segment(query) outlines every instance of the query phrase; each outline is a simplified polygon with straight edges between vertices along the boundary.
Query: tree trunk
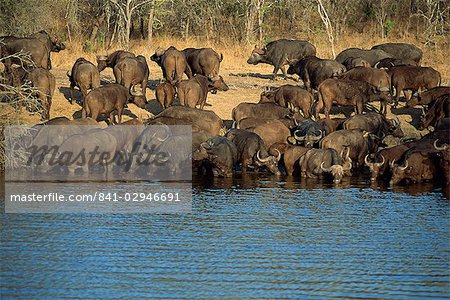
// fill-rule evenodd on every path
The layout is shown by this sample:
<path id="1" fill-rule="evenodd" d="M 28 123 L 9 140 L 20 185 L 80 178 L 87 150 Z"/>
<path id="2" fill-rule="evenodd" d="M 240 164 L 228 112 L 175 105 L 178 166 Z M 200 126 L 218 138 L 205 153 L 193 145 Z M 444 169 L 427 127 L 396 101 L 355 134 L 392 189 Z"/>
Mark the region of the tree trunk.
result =
<path id="1" fill-rule="evenodd" d="M 264 0 L 259 0 L 257 1 L 258 19 L 258 37 L 259 45 L 261 48 L 263 41 L 263 20 L 264 14 L 263 10 Z"/>
<path id="2" fill-rule="evenodd" d="M 255 1 L 258 1 L 256 0 L 248 0 L 247 5 L 247 9 L 245 27 L 246 27 L 245 40 L 246 43 L 249 44 L 253 36 L 253 31 L 256 14 L 257 13 Z"/>
<path id="3" fill-rule="evenodd" d="M 148 27 L 147 38 L 149 47 L 153 46 L 152 45 L 153 31 L 154 13 L 154 1 L 152 1 L 151 4 L 148 15 Z"/>
<path id="4" fill-rule="evenodd" d="M 96 19 L 91 32 L 89 39 L 91 43 L 93 43 L 97 37 L 98 32 L 99 28 L 102 24 L 104 21 L 105 17 L 106 16 L 102 14 L 102 15 L 97 18 Z"/>

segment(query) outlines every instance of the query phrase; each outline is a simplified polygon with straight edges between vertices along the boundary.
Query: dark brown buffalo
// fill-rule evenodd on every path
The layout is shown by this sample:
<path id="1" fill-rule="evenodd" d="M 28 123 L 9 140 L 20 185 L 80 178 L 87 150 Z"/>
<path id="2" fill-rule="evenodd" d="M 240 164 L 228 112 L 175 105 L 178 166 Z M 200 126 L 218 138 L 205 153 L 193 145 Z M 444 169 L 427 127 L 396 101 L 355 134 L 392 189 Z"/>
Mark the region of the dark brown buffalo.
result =
<path id="1" fill-rule="evenodd" d="M 323 118 L 325 119 L 320 119 L 316 121 L 321 129 L 324 133 L 324 135 L 327 135 L 338 130 L 343 129 L 343 123 L 348 119 L 346 118 L 331 118 L 333 119 Z"/>
<path id="2" fill-rule="evenodd" d="M 406 104 L 407 107 L 413 107 L 417 105 L 429 105 L 433 103 L 436 99 L 446 94 L 450 94 L 450 87 L 448 86 L 438 86 L 413 96 L 412 97 Z"/>
<path id="3" fill-rule="evenodd" d="M 220 55 L 211 48 L 187 48 L 182 50 L 185 56 L 190 69 L 193 75 L 197 74 L 205 76 L 209 78 L 217 77 L 219 74 L 220 64 L 223 60 L 223 56 L 221 53 Z"/>
<path id="4" fill-rule="evenodd" d="M 47 69 L 51 69 L 50 52 L 58 52 L 65 49 L 65 45 L 59 41 L 56 37 L 49 34 L 45 31 L 41 31 L 28 37 L 21 38 L 10 36 L 0 37 L 0 40 L 5 44 L 2 48 L 2 55 L 7 54 L 11 55 L 20 52 L 29 53 L 34 64 L 32 67 L 35 67 Z M 15 61 L 13 58 L 12 62 L 20 64 L 20 61 Z"/>
<path id="5" fill-rule="evenodd" d="M 50 119 L 50 110 L 52 102 L 52 99 L 54 92 L 56 84 L 55 76 L 45 69 L 41 68 L 35 68 L 28 74 L 28 78 L 31 82 L 33 87 L 37 88 L 37 93 L 36 95 L 40 102 L 43 108 L 42 119 Z"/>
<path id="6" fill-rule="evenodd" d="M 174 85 L 182 80 L 183 74 L 185 72 L 189 79 L 193 76 L 190 68 L 187 62 L 184 52 L 178 50 L 172 46 L 170 48 L 164 49 L 160 47 L 156 49 L 154 54 L 151 56 L 151 60 L 156 62 L 161 68 L 163 73 L 164 78 L 171 84 Z"/>
<path id="7" fill-rule="evenodd" d="M 414 62 L 414 65 L 420 66 L 421 60 L 423 55 L 423 51 L 416 46 L 411 44 L 403 43 L 383 43 L 385 44 L 376 45 L 371 48 L 376 49 L 382 50 L 389 54 L 394 58 L 399 59 L 405 61 L 410 61 Z"/>
<path id="8" fill-rule="evenodd" d="M 176 93 L 175 87 L 171 84 L 168 82 L 163 82 L 158 85 L 155 92 L 157 101 L 159 102 L 161 106 L 165 109 L 172 105 L 174 101 Z"/>
<path id="9" fill-rule="evenodd" d="M 288 74 L 298 74 L 304 83 L 307 90 L 312 92 L 312 89 L 316 89 L 323 81 L 329 78 L 335 77 L 342 73 L 346 71 L 345 66 L 338 62 L 334 60 L 317 58 L 316 56 L 309 56 L 302 59 L 293 65 L 288 68 Z"/>
<path id="10" fill-rule="evenodd" d="M 392 176 L 390 181 L 390 185 L 394 185 L 399 183 L 403 181 L 410 182 L 414 182 L 418 183 L 431 180 L 437 175 L 437 168 L 439 161 L 435 153 L 428 151 L 419 151 L 411 149 L 405 153 L 403 160 L 403 164 L 400 165 L 392 163 Z"/>
<path id="11" fill-rule="evenodd" d="M 391 81 L 390 77 L 385 70 L 382 70 L 369 67 L 356 67 L 342 74 L 338 78 L 340 79 L 353 80 L 365 82 L 372 86 L 376 87 L 376 91 L 383 97 L 380 100 L 380 109 L 385 115 L 387 111 L 387 107 L 386 102 L 390 101 L 390 95 L 389 93 L 391 85 Z M 368 88 L 361 85 L 360 90 Z"/>
<path id="12" fill-rule="evenodd" d="M 109 116 L 110 124 L 114 124 L 114 117 L 111 113 L 116 110 L 118 118 L 118 124 L 120 124 L 123 110 L 130 97 L 130 91 L 121 85 L 117 84 L 108 84 L 91 91 L 87 96 L 86 95 L 82 112 L 82 117 L 85 118 L 89 116 L 96 120 L 101 113 Z M 145 102 L 133 102 L 141 108 L 145 108 Z M 132 93 L 137 91 L 131 91 Z"/>
<path id="13" fill-rule="evenodd" d="M 381 139 L 389 135 L 399 138 L 405 137 L 400 125 L 399 119 L 388 119 L 384 116 L 375 112 L 367 112 L 369 113 L 352 116 L 343 123 L 343 128 L 347 130 L 354 129 L 358 129 L 366 131 L 374 134 Z"/>
<path id="14" fill-rule="evenodd" d="M 408 90 L 412 91 L 413 93 L 423 89 L 430 89 L 434 87 L 439 86 L 441 82 L 441 76 L 439 72 L 430 67 L 404 66 L 397 66 L 392 68 L 387 71 L 391 78 L 391 87 L 396 89 L 395 102 L 395 106 L 397 105 L 400 97 L 401 92 L 405 92 Z"/>
<path id="15" fill-rule="evenodd" d="M 241 103 L 232 110 L 232 119 L 237 122 L 245 118 L 275 119 L 281 119 L 286 117 L 290 115 L 289 109 L 280 106 L 274 103 L 260 103 L 262 104 L 249 103 L 243 102 L 245 103 Z"/>
<path id="16" fill-rule="evenodd" d="M 343 153 L 344 148 L 348 146 L 349 148 L 349 155 L 355 167 L 360 167 L 364 165 L 364 160 L 366 155 L 374 151 L 375 145 L 372 141 L 370 137 L 370 133 L 357 129 L 350 130 L 339 130 L 332 133 L 328 135 L 321 140 L 320 145 L 322 149 L 330 148 L 334 149 L 339 153 Z"/>
<path id="17" fill-rule="evenodd" d="M 213 135 L 225 135 L 225 128 L 222 120 L 212 111 L 208 111 L 192 108 L 180 106 L 171 106 L 160 113 L 157 117 L 169 117 L 183 120 L 191 122 L 189 123 L 195 125 L 202 130 L 208 132 Z"/>
<path id="18" fill-rule="evenodd" d="M 444 94 L 435 100 L 429 108 L 427 112 L 421 119 L 421 123 L 419 129 L 422 130 L 427 128 L 430 126 L 436 127 L 436 126 L 441 119 L 448 117 L 450 117 L 450 94 Z"/>
<path id="19" fill-rule="evenodd" d="M 309 149 L 304 155 L 300 157 L 299 162 L 302 177 L 315 178 L 321 178 L 327 174 L 331 175 L 334 182 L 338 183 L 342 180 L 343 176 L 351 170 L 352 164 L 351 160 L 348 156 L 348 149 L 345 149 L 344 153 L 339 154 L 335 149 Z"/>
<path id="20" fill-rule="evenodd" d="M 374 181 L 378 178 L 389 179 L 391 175 L 390 165 L 394 162 L 400 160 L 406 151 L 415 146 L 415 141 L 409 142 L 389 148 L 383 149 L 377 152 L 375 159 L 371 161 L 369 158 L 369 155 L 366 155 L 365 160 L 365 164 L 369 167 L 371 174 L 371 180 Z"/>
<path id="21" fill-rule="evenodd" d="M 237 162 L 241 164 L 241 170 L 246 173 L 247 167 L 261 167 L 265 166 L 270 172 L 276 175 L 281 175 L 281 174 L 278 168 L 278 163 L 281 158 L 281 152 L 278 151 L 278 155 L 274 156 L 270 155 L 264 142 L 258 134 L 244 130 L 235 130 L 228 131 L 227 136 L 235 145 L 237 150 Z"/>
<path id="22" fill-rule="evenodd" d="M 203 162 L 202 168 L 211 170 L 213 175 L 217 177 L 232 177 L 233 173 L 233 167 L 237 161 L 237 150 L 235 145 L 230 140 L 225 137 L 214 137 L 206 142 L 202 143 L 197 151 L 193 152 L 192 156 L 193 162 L 199 161 Z"/>
<path id="23" fill-rule="evenodd" d="M 318 87 L 318 102 L 315 113 L 315 117 L 319 119 L 319 113 L 323 107 L 326 118 L 329 118 L 329 113 L 333 104 L 334 103 L 341 106 L 353 106 L 356 114 L 362 114 L 365 103 L 375 100 L 380 100 L 384 96 L 378 92 L 375 87 L 367 85 L 366 89 L 363 93 L 362 87 L 364 87 L 363 82 L 351 80 L 333 79 L 327 79 Z"/>
<path id="24" fill-rule="evenodd" d="M 337 55 L 335 59 L 339 62 L 343 64 L 348 57 L 355 58 L 360 58 L 366 61 L 371 65 L 369 66 L 374 66 L 377 62 L 384 58 L 392 57 L 392 55 L 380 49 L 372 49 L 368 50 L 357 48 L 350 48 L 344 50 Z"/>
<path id="25" fill-rule="evenodd" d="M 300 110 L 307 119 L 310 115 L 310 109 L 314 99 L 312 94 L 305 90 L 297 86 L 289 85 L 284 85 L 274 90 L 268 91 L 263 92 L 260 97 L 260 103 L 273 102 L 278 104 L 281 106 L 286 107 L 295 112 Z"/>
<path id="26" fill-rule="evenodd" d="M 395 66 L 406 65 L 410 65 L 415 66 L 416 64 L 415 62 L 411 61 L 404 61 L 400 59 L 394 58 L 384 58 L 376 63 L 374 66 L 375 68 L 382 69 L 389 69 Z"/>
<path id="27" fill-rule="evenodd" d="M 322 127 L 316 122 L 310 119 L 305 119 L 296 126 L 293 130 L 293 136 L 288 138 L 288 141 L 292 144 L 298 144 L 302 145 L 306 147 L 313 147 L 314 144 L 320 141 L 320 140 L 324 135 L 324 131 Z"/>
<path id="28" fill-rule="evenodd" d="M 141 55 L 131 58 L 127 57 L 120 60 L 113 68 L 114 75 L 117 83 L 122 85 L 128 90 L 140 88 L 141 89 L 140 94 L 142 95 L 134 95 L 134 101 L 139 103 L 146 102 L 146 90 L 148 81 L 149 73 L 149 69 L 145 57 Z"/>
<path id="29" fill-rule="evenodd" d="M 267 124 L 257 126 L 248 130 L 259 135 L 262 139 L 267 147 L 270 148 L 273 144 L 278 143 L 287 143 L 287 140 L 290 135 L 290 131 L 288 127 L 282 122 L 278 120 L 274 120 Z"/>
<path id="30" fill-rule="evenodd" d="M 27 38 L 5 37 L 1 37 L 0 40 L 2 40 L 5 44 L 2 51 L 2 55 L 10 55 L 20 52 L 30 54 L 31 62 L 27 62 L 27 66 L 48 69 L 50 68 L 49 63 L 49 52 L 47 49 L 46 45 L 39 40 L 35 38 Z M 13 63 L 21 63 L 17 60 L 11 59 Z"/>
<path id="31" fill-rule="evenodd" d="M 31 38 L 35 38 L 39 40 L 46 45 L 47 50 L 49 54 L 48 57 L 48 66 L 50 70 L 51 68 L 51 61 L 50 52 L 60 52 L 60 51 L 65 49 L 66 47 L 58 38 L 56 35 L 50 34 L 45 31 L 46 30 L 42 30 L 29 36 Z"/>
<path id="32" fill-rule="evenodd" d="M 219 78 L 208 78 L 202 75 L 197 74 L 189 79 L 181 81 L 177 83 L 177 91 L 178 97 L 182 106 L 187 106 L 193 108 L 195 108 L 198 104 L 202 110 L 206 102 L 208 91 L 222 90 L 223 91 L 228 90 L 228 87 L 223 80 L 222 76 L 216 76 Z"/>
<path id="33" fill-rule="evenodd" d="M 283 152 L 283 160 L 286 172 L 288 176 L 296 175 L 300 175 L 300 171 L 299 160 L 310 148 L 308 148 L 300 146 L 296 146 L 284 144 L 286 148 Z M 277 145 L 279 144 L 274 144 Z M 279 148 L 278 146 L 277 149 Z"/>
<path id="34" fill-rule="evenodd" d="M 348 57 L 342 64 L 344 65 L 347 70 L 349 70 L 358 67 L 371 67 L 370 63 L 360 57 L 355 57 L 357 58 L 352 57 Z"/>
<path id="35" fill-rule="evenodd" d="M 308 56 L 316 56 L 316 48 L 312 44 L 307 41 L 299 40 L 293 40 L 281 39 L 268 43 L 265 47 L 261 49 L 256 46 L 253 50 L 251 55 L 246 63 L 255 65 L 261 63 L 269 64 L 274 66 L 272 79 L 275 79 L 279 69 L 281 69 L 285 80 L 287 77 L 285 66 L 286 65 L 292 64 L 301 59 Z"/>
<path id="36" fill-rule="evenodd" d="M 78 58 L 74 64 L 70 73 L 67 73 L 70 83 L 70 103 L 72 104 L 74 99 L 73 92 L 75 85 L 79 88 L 82 94 L 83 102 L 89 89 L 94 89 L 100 87 L 100 76 L 99 72 L 97 68 L 94 64 L 83 58 Z"/>
<path id="37" fill-rule="evenodd" d="M 102 71 L 107 67 L 112 68 L 114 68 L 117 63 L 121 60 L 125 58 L 134 58 L 136 54 L 126 51 L 122 50 L 118 50 L 109 55 L 105 56 L 97 56 L 97 67 L 100 73 Z"/>

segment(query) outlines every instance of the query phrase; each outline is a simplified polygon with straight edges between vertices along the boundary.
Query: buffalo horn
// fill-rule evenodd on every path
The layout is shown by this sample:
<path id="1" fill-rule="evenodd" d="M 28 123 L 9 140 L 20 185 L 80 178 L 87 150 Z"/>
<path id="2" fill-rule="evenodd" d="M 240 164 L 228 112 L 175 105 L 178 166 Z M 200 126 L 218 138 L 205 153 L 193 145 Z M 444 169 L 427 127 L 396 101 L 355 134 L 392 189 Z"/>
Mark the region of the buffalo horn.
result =
<path id="1" fill-rule="evenodd" d="M 398 168 L 401 170 L 406 170 L 407 167 L 408 169 L 408 162 L 409 161 L 405 160 L 405 166 L 401 167 Z"/>
<path id="2" fill-rule="evenodd" d="M 368 159 L 369 155 L 368 153 L 365 157 L 365 164 L 370 167 L 370 166 L 374 164 L 375 163 L 370 163 Z"/>
<path id="3" fill-rule="evenodd" d="M 300 141 L 304 141 L 306 137 L 304 136 L 298 136 L 297 133 L 298 132 L 301 130 L 295 130 L 294 132 L 294 136 L 296 140 Z"/>
<path id="4" fill-rule="evenodd" d="M 433 143 L 435 149 L 439 151 L 443 151 L 447 149 L 448 147 L 448 145 L 444 144 L 445 145 L 438 147 L 440 146 L 437 146 L 438 139 L 434 141 L 434 145 Z"/>
<path id="5" fill-rule="evenodd" d="M 380 155 L 382 159 L 382 162 L 376 163 L 374 164 L 377 165 L 379 167 L 380 167 L 385 163 L 385 159 L 383 155 Z"/>
<path id="6" fill-rule="evenodd" d="M 393 168 L 394 168 L 395 164 L 395 160 L 392 160 L 390 164 L 390 167 Z"/>
<path id="7" fill-rule="evenodd" d="M 167 152 L 167 156 L 164 158 L 158 158 L 158 162 L 161 163 L 163 163 L 169 160 L 171 156 L 171 153 L 169 152 Z"/>
<path id="8" fill-rule="evenodd" d="M 325 168 L 323 167 L 324 163 L 323 161 L 320 166 L 323 171 L 326 172 L 330 172 L 331 171 L 331 167 L 329 168 Z"/>
<path id="9" fill-rule="evenodd" d="M 258 150 L 257 155 L 257 159 L 261 162 L 266 162 L 271 158 L 269 157 L 268 157 L 264 159 L 263 160 L 260 156 L 260 150 Z"/>
<path id="10" fill-rule="evenodd" d="M 166 137 L 164 138 L 157 137 L 158 141 L 163 142 L 167 140 L 170 136 L 170 129 L 166 124 L 164 124 L 160 126 L 163 126 L 165 129 L 166 133 Z"/>
<path id="11" fill-rule="evenodd" d="M 278 149 L 274 148 L 275 152 L 276 150 L 278 154 L 277 157 L 277 161 L 280 161 L 281 157 L 281 153 Z"/>

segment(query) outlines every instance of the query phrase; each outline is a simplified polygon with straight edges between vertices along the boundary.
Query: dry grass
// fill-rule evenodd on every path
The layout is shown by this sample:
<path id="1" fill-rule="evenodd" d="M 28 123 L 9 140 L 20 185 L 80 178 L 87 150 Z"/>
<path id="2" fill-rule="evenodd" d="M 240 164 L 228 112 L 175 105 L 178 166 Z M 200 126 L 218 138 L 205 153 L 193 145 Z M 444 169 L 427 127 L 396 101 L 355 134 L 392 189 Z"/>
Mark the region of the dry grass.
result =
<path id="1" fill-rule="evenodd" d="M 225 43 L 218 45 L 208 42 L 192 39 L 187 41 L 169 37 L 161 38 L 154 38 L 153 45 L 148 45 L 147 41 L 133 41 L 130 50 L 147 57 L 150 70 L 150 80 L 147 98 L 151 101 L 147 111 L 140 109 L 133 105 L 129 105 L 130 115 L 145 119 L 160 111 L 159 105 L 154 100 L 154 88 L 162 78 L 162 73 L 159 67 L 148 59 L 158 46 L 166 47 L 172 45 L 180 49 L 188 47 L 211 47 L 225 56 L 220 71 L 225 80 L 230 87 L 230 91 L 208 96 L 208 102 L 212 105 L 205 108 L 214 111 L 223 119 L 230 119 L 232 108 L 242 102 L 257 102 L 262 89 L 267 85 L 298 84 L 295 80 L 279 80 L 275 82 L 269 81 L 268 76 L 272 71 L 274 67 L 265 64 L 253 65 L 248 65 L 246 61 L 254 45 L 245 45 L 233 43 Z M 52 72 L 56 77 L 57 85 L 51 111 L 51 117 L 62 116 L 72 117 L 77 115 L 81 108 L 78 104 L 70 105 L 67 100 L 67 96 L 69 83 L 65 73 L 71 68 L 76 59 L 82 56 L 91 61 L 96 62 L 96 54 L 108 54 L 120 48 L 114 47 L 108 50 L 102 49 L 94 51 L 96 53 L 83 53 L 82 48 L 82 41 L 68 43 L 66 50 L 59 53 L 52 53 Z M 337 53 L 346 48 L 353 47 L 369 48 L 375 44 L 386 42 L 406 42 L 415 44 L 424 50 L 423 65 L 431 66 L 440 71 L 442 75 L 444 84 L 450 84 L 450 70 L 446 63 L 448 41 L 443 41 L 440 47 L 426 48 L 422 47 L 419 41 L 412 38 L 382 40 L 373 36 L 358 34 L 352 34 L 340 38 L 336 46 Z M 322 34 L 312 35 L 311 42 L 317 47 L 319 57 L 331 57 L 331 51 L 326 36 Z M 23 117 L 25 123 L 30 124 L 39 123 L 39 119 L 36 115 Z M 113 79 L 111 70 L 107 69 L 102 74 L 102 79 Z M 412 118 L 408 115 L 404 115 L 407 120 Z"/>

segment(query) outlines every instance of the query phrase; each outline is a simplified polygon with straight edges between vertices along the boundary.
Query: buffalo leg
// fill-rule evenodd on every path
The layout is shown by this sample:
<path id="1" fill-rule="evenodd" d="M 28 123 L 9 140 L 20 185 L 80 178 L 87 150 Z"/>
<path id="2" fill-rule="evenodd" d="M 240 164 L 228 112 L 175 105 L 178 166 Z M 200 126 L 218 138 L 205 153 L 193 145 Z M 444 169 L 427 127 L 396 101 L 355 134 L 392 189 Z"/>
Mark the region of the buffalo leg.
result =
<path id="1" fill-rule="evenodd" d="M 364 105 L 363 101 L 357 101 L 356 105 L 355 106 L 355 113 L 357 114 L 361 114 L 363 113 L 363 109 Z M 362 100 L 361 98 L 360 100 Z"/>
<path id="2" fill-rule="evenodd" d="M 70 84 L 70 96 L 69 103 L 72 104 L 73 104 L 73 100 L 74 96 L 73 94 L 74 90 L 74 85 L 72 84 Z"/>
<path id="3" fill-rule="evenodd" d="M 278 71 L 280 68 L 279 66 L 275 66 L 273 71 L 272 80 L 276 80 L 277 75 Z"/>
<path id="4" fill-rule="evenodd" d="M 122 114 L 122 108 L 120 108 L 117 110 L 118 124 L 121 124 Z"/>
<path id="5" fill-rule="evenodd" d="M 281 65 L 281 70 L 283 74 L 284 80 L 287 80 L 287 75 L 286 70 L 284 64 L 282 67 Z"/>

